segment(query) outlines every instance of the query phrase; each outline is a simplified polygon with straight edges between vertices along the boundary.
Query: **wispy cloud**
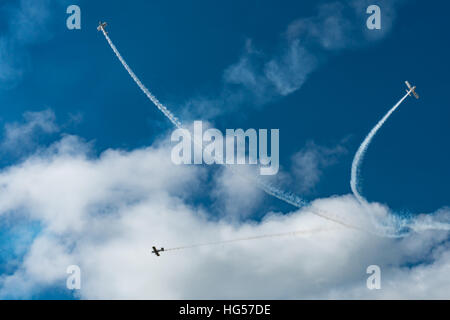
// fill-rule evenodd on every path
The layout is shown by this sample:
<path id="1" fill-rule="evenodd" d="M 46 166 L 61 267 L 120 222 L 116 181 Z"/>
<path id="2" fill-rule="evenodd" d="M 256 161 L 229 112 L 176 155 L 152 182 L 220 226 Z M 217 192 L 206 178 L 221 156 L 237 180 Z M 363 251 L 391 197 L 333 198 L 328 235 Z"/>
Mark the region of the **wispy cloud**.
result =
<path id="1" fill-rule="evenodd" d="M 306 80 L 308 75 L 317 67 L 317 58 L 313 55 L 305 48 L 300 45 L 300 41 L 296 38 L 290 45 L 282 55 L 269 61 L 265 66 L 264 73 L 266 77 L 276 88 L 276 93 L 282 96 L 285 96 L 299 89 Z"/>
<path id="2" fill-rule="evenodd" d="M 368 0 L 356 0 L 352 1 L 337 1 L 333 3 L 320 5 L 317 10 L 317 14 L 313 16 L 300 18 L 290 23 L 280 37 L 278 46 L 273 50 L 274 54 L 269 55 L 260 51 L 250 39 L 246 41 L 243 53 L 237 62 L 226 68 L 224 72 L 222 88 L 218 94 L 214 95 L 196 96 L 185 103 L 185 113 L 194 118 L 200 116 L 208 118 L 213 118 L 225 112 L 234 110 L 239 107 L 249 106 L 258 107 L 295 92 L 301 88 L 310 74 L 332 55 L 346 49 L 361 47 L 383 38 L 389 31 L 395 17 L 395 7 L 403 1 L 378 1 L 383 13 L 383 19 L 382 30 L 368 31 L 366 25 Z"/>
<path id="3" fill-rule="evenodd" d="M 53 5 L 50 0 L 21 0 L 13 5 L 6 3 L 2 4 L 2 8 L 4 13 L 1 18 L 5 20 L 5 29 L 1 30 L 0 37 L 0 88 L 6 89 L 14 86 L 22 77 L 26 69 L 26 64 L 27 50 L 29 46 L 39 42 L 48 40 L 51 36 L 49 29 L 49 25 L 51 21 L 51 6 Z M 57 0 L 56 4 L 60 3 Z"/>
<path id="4" fill-rule="evenodd" d="M 57 132 L 59 129 L 56 123 L 56 118 L 54 112 L 49 109 L 36 112 L 25 112 L 23 115 L 23 121 L 19 122 L 7 123 L 4 128 L 4 134 L 1 146 L 4 150 L 18 154 L 31 149 L 35 144 L 41 134 L 49 134 Z"/>
<path id="5" fill-rule="evenodd" d="M 345 146 L 345 139 L 335 146 L 331 147 L 318 145 L 312 141 L 308 142 L 303 148 L 292 156 L 292 162 L 291 171 L 294 176 L 296 189 L 303 193 L 311 192 L 320 180 L 323 174 L 323 171 L 328 167 L 336 163 L 341 156 L 346 154 L 347 150 Z"/>

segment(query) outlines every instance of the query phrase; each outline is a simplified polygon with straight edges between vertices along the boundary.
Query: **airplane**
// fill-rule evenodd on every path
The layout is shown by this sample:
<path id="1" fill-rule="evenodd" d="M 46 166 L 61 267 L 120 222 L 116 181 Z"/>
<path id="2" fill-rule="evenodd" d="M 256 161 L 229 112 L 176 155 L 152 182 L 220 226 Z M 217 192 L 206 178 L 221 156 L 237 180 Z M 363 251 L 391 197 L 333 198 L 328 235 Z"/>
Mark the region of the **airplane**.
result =
<path id="1" fill-rule="evenodd" d="M 414 86 L 412 87 L 408 81 L 405 81 L 406 85 L 407 85 L 408 89 L 406 89 L 406 92 L 410 94 L 408 95 L 411 96 L 411 92 L 412 92 L 415 98 L 418 99 L 419 99 L 419 95 L 415 92 L 416 86 Z"/>
<path id="2" fill-rule="evenodd" d="M 105 22 L 101 23 L 103 22 L 99 21 L 99 24 L 97 28 L 98 31 L 104 31 L 106 34 L 107 32 L 106 33 L 105 28 L 107 25 L 107 23 Z"/>
<path id="3" fill-rule="evenodd" d="M 163 252 L 164 250 L 163 246 L 161 249 L 158 250 L 158 248 L 157 250 L 155 246 L 151 247 L 153 248 L 152 254 L 153 252 L 156 256 L 160 256 L 159 252 Z"/>

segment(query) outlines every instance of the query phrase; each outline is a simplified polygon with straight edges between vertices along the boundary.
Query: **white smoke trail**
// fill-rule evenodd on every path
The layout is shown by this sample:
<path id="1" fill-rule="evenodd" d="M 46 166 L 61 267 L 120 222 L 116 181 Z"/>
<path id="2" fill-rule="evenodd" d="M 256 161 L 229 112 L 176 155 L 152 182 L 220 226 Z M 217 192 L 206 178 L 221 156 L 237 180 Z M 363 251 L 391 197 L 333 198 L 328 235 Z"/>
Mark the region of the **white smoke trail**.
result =
<path id="1" fill-rule="evenodd" d="M 113 43 L 104 29 L 102 28 L 103 33 L 110 46 L 119 60 L 132 78 L 139 87 L 160 111 L 178 128 L 182 129 L 183 127 L 181 122 L 162 104 L 159 101 L 143 84 L 133 71 L 128 65 L 119 52 Z M 279 199 L 287 202 L 299 208 L 303 207 L 306 203 L 301 199 L 297 196 L 288 194 L 269 184 L 261 180 L 258 176 L 258 178 L 253 177 L 248 179 L 250 179 L 256 183 L 265 191 L 271 195 Z M 194 139 L 194 143 L 201 145 L 202 144 Z M 228 167 L 233 170 L 233 167 L 227 166 Z"/>
<path id="2" fill-rule="evenodd" d="M 204 243 L 172 248 L 164 248 L 164 252 L 169 251 L 181 250 L 200 247 L 209 246 L 219 245 L 231 243 L 244 241 L 255 240 L 266 238 L 284 237 L 289 236 L 294 236 L 311 234 L 319 232 L 328 231 L 334 230 L 336 228 L 315 228 L 317 229 L 305 230 L 300 230 L 282 233 L 270 234 L 241 238 Z"/>
<path id="3" fill-rule="evenodd" d="M 351 178 L 350 183 L 351 189 L 354 195 L 360 203 L 360 204 L 365 205 L 367 202 L 365 198 L 359 193 L 360 186 L 359 181 L 360 166 L 368 147 L 370 144 L 373 138 L 390 116 L 401 104 L 411 92 L 410 90 L 405 96 L 398 101 L 372 129 L 361 144 L 356 153 L 353 160 L 351 170 Z"/>
<path id="4" fill-rule="evenodd" d="M 394 217 L 395 222 L 387 221 L 386 225 L 375 224 L 376 230 L 371 230 L 345 221 L 345 219 L 313 207 L 309 207 L 308 211 L 315 215 L 351 229 L 368 233 L 376 236 L 387 237 L 403 237 L 409 234 L 410 230 L 414 231 L 435 230 L 450 230 L 450 224 L 430 221 L 425 224 Z M 372 139 L 384 123 L 389 117 L 399 106 L 404 100 L 410 92 L 407 93 L 377 124 L 371 131 L 361 145 L 356 154 L 352 164 L 351 187 L 354 194 L 361 204 L 367 203 L 363 197 L 358 192 L 358 182 L 359 166 Z M 170 120 L 172 124 L 178 128 L 183 128 L 181 123 L 142 83 L 125 61 L 105 31 L 101 29 L 110 46 L 124 67 L 139 87 L 161 112 Z M 259 177 L 255 177 L 239 172 L 237 175 L 253 182 L 266 193 L 298 208 L 304 208 L 308 203 L 294 194 L 285 192 L 274 186 L 264 181 Z M 278 234 L 252 237 L 244 239 L 231 240 L 226 242 L 256 239 L 267 237 L 283 236 L 287 234 Z M 236 173 L 235 167 L 228 165 L 225 166 Z M 201 144 L 194 139 L 194 143 Z"/>
<path id="5" fill-rule="evenodd" d="M 128 65 L 119 52 L 103 28 L 100 28 L 113 51 L 124 67 L 135 82 L 144 93 L 163 114 L 178 128 L 182 128 L 182 124 L 165 106 L 161 104 L 157 98 L 146 88 L 132 70 Z"/>
<path id="6" fill-rule="evenodd" d="M 158 100 L 143 84 L 128 65 L 115 46 L 105 30 L 102 27 L 101 30 L 111 48 L 121 63 L 135 82 L 151 101 L 171 122 L 175 127 L 182 129 L 183 127 L 181 122 L 162 104 Z M 278 199 L 299 208 L 304 208 L 308 203 L 294 194 L 285 192 L 276 187 L 271 184 L 264 181 L 259 177 L 255 177 L 239 172 L 237 175 L 253 182 L 261 189 L 268 194 L 273 196 Z M 346 227 L 361 231 L 371 232 L 369 230 L 365 230 L 361 227 L 355 226 L 350 223 L 343 221 L 342 218 L 338 218 L 322 211 L 317 210 L 313 208 L 308 208 L 312 213 L 327 220 L 332 221 Z M 233 166 L 229 165 L 224 165 L 235 173 L 236 171 Z M 194 139 L 194 143 L 201 145 L 203 145 Z"/>
<path id="7" fill-rule="evenodd" d="M 421 219 L 409 217 L 401 217 L 396 215 L 392 215 L 382 221 L 371 215 L 370 217 L 375 228 L 373 234 L 397 238 L 404 237 L 410 234 L 410 232 L 423 232 L 431 230 L 442 231 L 450 231 L 450 224 L 447 222 L 441 222 L 430 216 L 425 219 Z M 394 111 L 398 108 L 411 92 L 410 90 L 395 104 L 375 126 L 369 133 L 361 144 L 356 153 L 353 160 L 351 170 L 351 178 L 350 183 L 352 192 L 359 203 L 369 211 L 367 200 L 359 193 L 360 171 L 360 166 L 364 158 L 364 156 L 372 140 L 378 131 L 388 119 Z"/>

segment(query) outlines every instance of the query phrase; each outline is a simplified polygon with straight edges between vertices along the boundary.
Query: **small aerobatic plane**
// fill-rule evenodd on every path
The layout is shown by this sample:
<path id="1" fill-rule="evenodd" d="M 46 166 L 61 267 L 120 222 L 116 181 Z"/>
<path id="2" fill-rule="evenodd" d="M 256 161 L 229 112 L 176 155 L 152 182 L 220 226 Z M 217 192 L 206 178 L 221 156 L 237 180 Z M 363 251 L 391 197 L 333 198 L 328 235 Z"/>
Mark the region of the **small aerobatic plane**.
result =
<path id="1" fill-rule="evenodd" d="M 97 28 L 98 31 L 102 31 L 102 30 L 106 32 L 106 33 L 108 33 L 104 30 L 107 25 L 107 23 L 105 22 L 101 23 L 103 22 L 99 21 L 99 24 Z"/>
<path id="2" fill-rule="evenodd" d="M 164 250 L 163 246 L 161 249 L 158 250 L 158 248 L 157 250 L 155 246 L 151 247 L 153 248 L 152 254 L 153 252 L 156 256 L 160 256 L 159 252 L 163 252 Z"/>
<path id="3" fill-rule="evenodd" d="M 406 89 L 406 91 L 411 97 L 411 93 L 413 93 L 414 97 L 417 99 L 419 99 L 419 95 L 415 92 L 416 86 L 414 86 L 412 87 L 408 81 L 405 81 L 406 85 L 407 85 L 408 89 Z"/>

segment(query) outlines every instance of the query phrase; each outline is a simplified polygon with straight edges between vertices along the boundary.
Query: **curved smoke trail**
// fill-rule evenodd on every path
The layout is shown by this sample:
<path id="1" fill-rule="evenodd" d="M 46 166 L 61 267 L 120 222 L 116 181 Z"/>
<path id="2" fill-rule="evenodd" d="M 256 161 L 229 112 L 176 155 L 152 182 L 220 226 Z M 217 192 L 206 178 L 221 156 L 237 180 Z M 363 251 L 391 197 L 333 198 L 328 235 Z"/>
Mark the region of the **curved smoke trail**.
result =
<path id="1" fill-rule="evenodd" d="M 359 193 L 360 185 L 359 183 L 360 179 L 359 175 L 360 171 L 360 166 L 366 152 L 372 140 L 378 131 L 380 129 L 390 116 L 400 105 L 406 98 L 410 93 L 410 91 L 398 101 L 372 129 L 361 144 L 356 153 L 353 160 L 351 170 L 351 178 L 350 183 L 351 189 L 354 195 L 359 202 L 363 205 L 367 203 L 366 199 Z"/>
<path id="2" fill-rule="evenodd" d="M 181 122 L 162 104 L 159 101 L 144 85 L 128 65 L 117 49 L 104 29 L 102 27 L 101 30 L 111 48 L 123 66 L 138 86 L 151 101 L 171 122 L 175 127 L 182 129 L 183 127 Z M 261 189 L 268 194 L 274 196 L 280 200 L 299 208 L 304 208 L 308 203 L 296 195 L 291 193 L 288 193 L 264 181 L 259 177 L 253 177 L 251 176 L 240 173 L 237 175 L 253 182 Z M 314 214 L 325 219 L 355 230 L 373 233 L 358 226 L 353 225 L 335 216 L 333 216 L 320 210 L 310 207 L 309 211 Z M 224 165 L 235 173 L 236 171 L 233 166 Z M 194 139 L 193 143 L 198 143 Z"/>
<path id="3" fill-rule="evenodd" d="M 404 237 L 408 235 L 411 231 L 416 232 L 422 232 L 430 230 L 450 231 L 450 224 L 445 221 L 439 221 L 430 216 L 425 219 L 406 217 L 402 217 L 393 215 L 388 218 L 381 221 L 371 215 L 373 226 L 374 224 L 376 230 L 373 234 L 397 238 Z M 356 153 L 353 160 L 351 170 L 351 178 L 350 183 L 353 194 L 360 204 L 364 207 L 368 206 L 367 200 L 359 193 L 360 181 L 359 172 L 360 174 L 360 166 L 364 158 L 364 156 L 372 140 L 378 131 L 388 119 L 391 115 L 402 103 L 411 92 L 412 91 L 408 91 L 384 116 L 372 129 L 361 144 Z"/>

